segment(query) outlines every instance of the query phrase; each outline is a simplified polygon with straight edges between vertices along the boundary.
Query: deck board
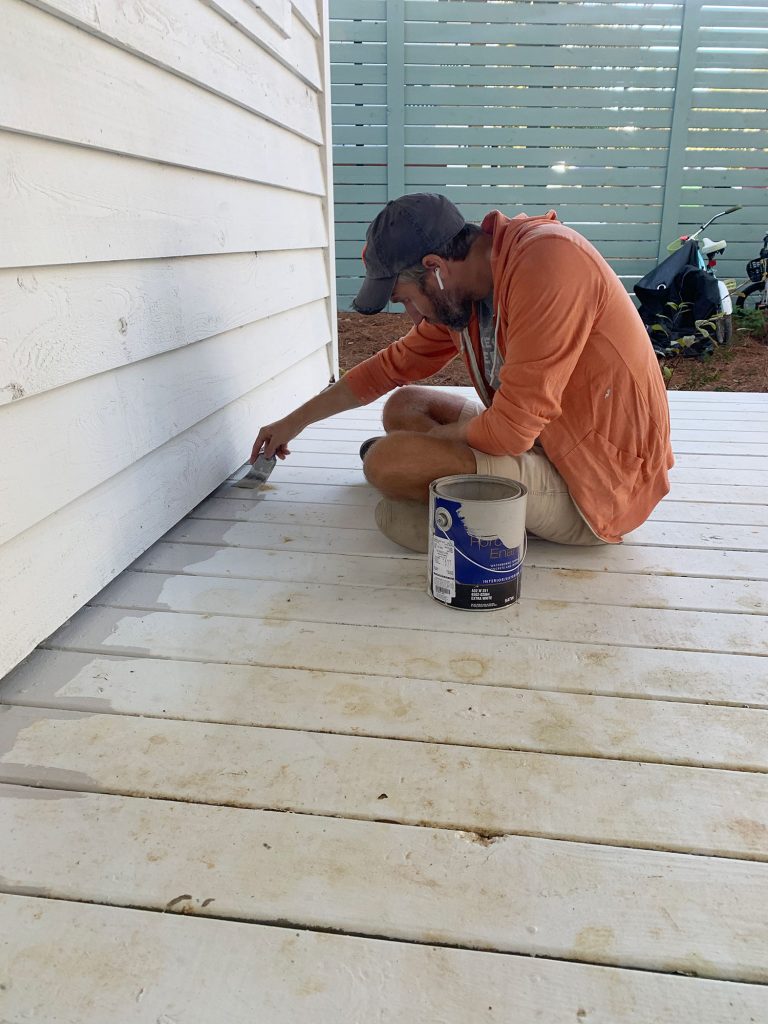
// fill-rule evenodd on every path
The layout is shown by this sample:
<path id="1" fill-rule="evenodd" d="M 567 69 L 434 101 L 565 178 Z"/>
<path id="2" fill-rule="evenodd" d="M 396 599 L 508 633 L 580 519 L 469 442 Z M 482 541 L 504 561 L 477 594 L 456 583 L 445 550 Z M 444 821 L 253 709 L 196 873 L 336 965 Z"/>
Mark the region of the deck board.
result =
<path id="1" fill-rule="evenodd" d="M 250 1020 L 257 1004 L 268 1024 L 372 1019 L 457 1024 L 479 1021 L 734 1024 L 767 1018 L 768 767 L 768 396 L 670 394 L 676 462 L 670 495 L 620 548 L 577 549 L 532 542 L 518 607 L 472 617 L 440 607 L 424 594 L 425 560 L 389 543 L 373 527 L 374 492 L 364 483 L 356 448 L 381 427 L 377 407 L 351 411 L 307 430 L 261 494 L 225 483 L 0 684 L 0 946 L 16 978 L 35 978 L 34 997 L 15 985 L 4 1016 L 95 1024 L 136 1006 L 135 1020 Z M 178 974 L 194 972 L 204 999 L 178 1003 Z M 199 962 L 203 942 L 218 949 L 211 962 Z M 42 1013 L 55 992 L 59 1016 Z"/>

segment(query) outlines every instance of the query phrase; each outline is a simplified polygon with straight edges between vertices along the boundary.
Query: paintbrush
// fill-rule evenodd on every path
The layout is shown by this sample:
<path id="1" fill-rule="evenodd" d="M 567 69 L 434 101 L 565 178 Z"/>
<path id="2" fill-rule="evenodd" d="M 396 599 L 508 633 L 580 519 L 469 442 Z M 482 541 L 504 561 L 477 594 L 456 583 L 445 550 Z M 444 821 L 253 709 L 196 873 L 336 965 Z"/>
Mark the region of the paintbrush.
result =
<path id="1" fill-rule="evenodd" d="M 276 458 L 274 457 L 267 459 L 264 454 L 260 454 L 249 470 L 246 475 L 236 482 L 234 486 L 251 489 L 255 489 L 261 487 L 269 477 L 273 470 L 276 464 Z"/>

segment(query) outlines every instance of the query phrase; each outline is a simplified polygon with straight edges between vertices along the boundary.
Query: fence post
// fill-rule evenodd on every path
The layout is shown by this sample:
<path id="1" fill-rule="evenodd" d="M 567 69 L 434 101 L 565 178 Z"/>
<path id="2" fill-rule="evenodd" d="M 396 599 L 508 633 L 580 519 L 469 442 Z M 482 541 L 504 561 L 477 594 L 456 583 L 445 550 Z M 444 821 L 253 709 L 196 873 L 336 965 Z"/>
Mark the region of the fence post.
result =
<path id="1" fill-rule="evenodd" d="M 405 154 L 404 150 L 405 80 L 404 0 L 386 0 L 387 37 L 387 200 L 395 199 L 405 192 Z"/>
<path id="2" fill-rule="evenodd" d="M 667 256 L 666 246 L 678 233 L 682 195 L 683 171 L 692 103 L 692 94 L 697 57 L 697 47 L 700 35 L 703 0 L 689 0 L 683 5 L 672 121 L 668 147 L 666 176 L 664 185 L 658 254 L 659 261 Z"/>

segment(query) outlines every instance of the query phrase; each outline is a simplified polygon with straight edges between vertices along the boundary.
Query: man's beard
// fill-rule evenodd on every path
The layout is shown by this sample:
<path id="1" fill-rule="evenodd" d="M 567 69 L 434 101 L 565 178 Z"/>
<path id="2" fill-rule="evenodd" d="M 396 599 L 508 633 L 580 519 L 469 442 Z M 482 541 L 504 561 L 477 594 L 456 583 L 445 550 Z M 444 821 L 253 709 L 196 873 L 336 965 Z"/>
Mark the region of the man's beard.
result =
<path id="1" fill-rule="evenodd" d="M 460 300 L 450 301 L 440 293 L 428 296 L 434 308 L 434 316 L 428 319 L 431 321 L 455 331 L 462 331 L 468 327 L 472 315 L 473 307 L 473 301 L 465 297 Z"/>

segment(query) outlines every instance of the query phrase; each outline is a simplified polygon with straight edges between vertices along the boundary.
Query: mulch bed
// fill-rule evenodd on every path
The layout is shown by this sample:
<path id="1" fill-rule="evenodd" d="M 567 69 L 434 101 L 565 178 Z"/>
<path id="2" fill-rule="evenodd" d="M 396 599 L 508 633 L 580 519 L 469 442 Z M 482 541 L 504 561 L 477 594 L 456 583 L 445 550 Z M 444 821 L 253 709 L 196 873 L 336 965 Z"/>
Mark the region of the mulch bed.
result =
<path id="1" fill-rule="evenodd" d="M 734 339 L 730 345 L 716 351 L 712 357 L 704 360 L 679 357 L 666 363 L 672 372 L 667 384 L 670 390 L 768 392 L 768 345 L 739 330 L 735 322 Z M 382 314 L 366 316 L 352 312 L 342 312 L 338 314 L 340 368 L 346 370 L 372 355 L 410 330 L 411 322 L 407 314 Z M 467 386 L 471 384 L 462 361 L 458 358 L 429 380 L 430 384 Z"/>

